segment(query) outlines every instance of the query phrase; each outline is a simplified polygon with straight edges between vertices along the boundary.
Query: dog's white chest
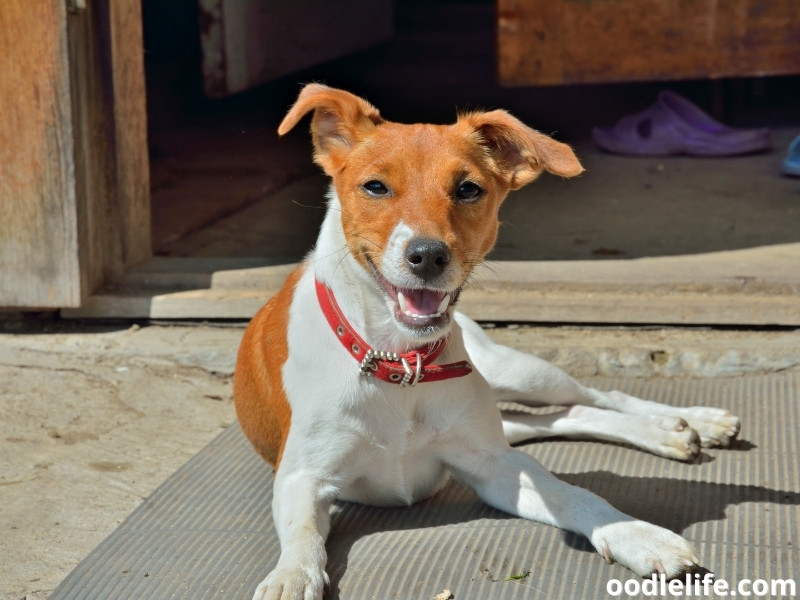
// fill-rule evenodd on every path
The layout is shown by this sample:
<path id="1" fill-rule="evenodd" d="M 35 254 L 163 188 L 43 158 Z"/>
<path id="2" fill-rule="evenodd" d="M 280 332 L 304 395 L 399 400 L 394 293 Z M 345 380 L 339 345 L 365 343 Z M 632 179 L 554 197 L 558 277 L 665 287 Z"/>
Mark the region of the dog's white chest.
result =
<path id="1" fill-rule="evenodd" d="M 352 483 L 343 490 L 342 498 L 365 503 L 384 505 L 407 505 L 435 493 L 447 479 L 447 470 L 440 458 L 439 446 L 443 438 L 442 424 L 434 418 L 419 415 L 404 416 L 398 411 L 387 411 L 391 414 L 378 415 L 372 414 L 367 418 L 354 454 L 360 458 L 353 463 Z"/>
<path id="2" fill-rule="evenodd" d="M 297 468 L 311 469 L 328 476 L 339 490 L 341 499 L 380 505 L 407 505 L 431 495 L 440 489 L 447 477 L 447 468 L 441 456 L 463 436 L 459 432 L 470 419 L 477 395 L 490 396 L 489 390 L 477 373 L 444 381 L 422 382 L 412 388 L 361 376 L 358 362 L 342 349 L 318 308 L 313 279 L 310 274 L 302 279 L 296 289 L 289 330 L 290 358 L 282 369 L 283 381 L 292 410 L 292 431 L 288 444 L 297 446 Z M 468 359 L 458 329 L 453 327 L 446 353 L 439 357 L 438 362 L 452 362 Z M 308 345 L 310 339 L 317 339 L 319 343 Z"/>

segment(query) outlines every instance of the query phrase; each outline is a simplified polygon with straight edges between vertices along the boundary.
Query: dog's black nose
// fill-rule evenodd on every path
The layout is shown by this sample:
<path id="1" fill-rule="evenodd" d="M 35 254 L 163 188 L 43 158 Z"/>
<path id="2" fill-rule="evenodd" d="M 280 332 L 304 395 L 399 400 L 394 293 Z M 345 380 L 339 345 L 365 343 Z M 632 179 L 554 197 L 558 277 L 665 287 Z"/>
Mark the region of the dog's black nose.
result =
<path id="1" fill-rule="evenodd" d="M 450 260 L 450 250 L 446 243 L 440 240 L 420 237 L 410 240 L 405 251 L 405 258 L 412 272 L 425 280 L 429 280 L 441 275 Z"/>

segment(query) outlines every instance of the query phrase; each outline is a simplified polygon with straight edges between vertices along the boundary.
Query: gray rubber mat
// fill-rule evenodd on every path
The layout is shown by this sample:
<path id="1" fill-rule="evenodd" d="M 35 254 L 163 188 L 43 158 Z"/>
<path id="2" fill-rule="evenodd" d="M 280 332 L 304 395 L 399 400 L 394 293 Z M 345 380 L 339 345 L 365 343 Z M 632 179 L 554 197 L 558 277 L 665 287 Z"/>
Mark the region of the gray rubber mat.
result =
<path id="1" fill-rule="evenodd" d="M 800 432 L 800 373 L 783 373 L 768 376 L 708 379 L 597 379 L 587 383 L 605 389 L 617 389 L 670 404 L 705 404 L 725 407 L 743 417 L 741 439 L 729 450 L 707 450 L 696 464 L 673 462 L 622 446 L 590 442 L 549 441 L 521 446 L 564 480 L 591 489 L 624 511 L 679 532 L 695 543 L 704 566 L 732 586 L 748 578 L 752 592 L 759 592 L 773 580 L 785 580 L 785 592 L 800 585 Z M 430 599 L 446 588 L 456 600 L 534 598 L 610 598 L 608 581 L 636 579 L 620 565 L 607 565 L 580 536 L 509 516 L 482 504 L 470 490 L 452 482 L 437 496 L 410 508 L 382 509 L 344 503 L 335 506 L 328 548 L 331 588 L 326 597 L 348 599 Z M 274 567 L 279 551 L 270 513 L 272 470 L 254 453 L 238 427 L 233 425 L 168 479 L 62 582 L 50 599 L 249 599 L 257 583 Z M 622 597 L 649 597 L 622 591 Z"/>

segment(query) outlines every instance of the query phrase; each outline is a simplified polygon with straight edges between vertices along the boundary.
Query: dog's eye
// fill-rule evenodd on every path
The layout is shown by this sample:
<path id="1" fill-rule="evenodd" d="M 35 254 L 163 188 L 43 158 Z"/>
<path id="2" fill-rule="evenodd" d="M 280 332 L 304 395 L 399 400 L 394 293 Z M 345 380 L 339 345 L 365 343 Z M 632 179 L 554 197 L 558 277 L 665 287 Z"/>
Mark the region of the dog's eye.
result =
<path id="1" fill-rule="evenodd" d="M 455 198 L 460 201 L 465 202 L 473 202 L 480 198 L 483 193 L 483 189 L 475 183 L 467 181 L 459 185 L 455 192 Z"/>
<path id="2" fill-rule="evenodd" d="M 385 196 L 389 194 L 389 190 L 385 184 L 380 181 L 376 180 L 370 180 L 362 185 L 362 187 L 370 196 L 377 197 L 381 197 Z"/>

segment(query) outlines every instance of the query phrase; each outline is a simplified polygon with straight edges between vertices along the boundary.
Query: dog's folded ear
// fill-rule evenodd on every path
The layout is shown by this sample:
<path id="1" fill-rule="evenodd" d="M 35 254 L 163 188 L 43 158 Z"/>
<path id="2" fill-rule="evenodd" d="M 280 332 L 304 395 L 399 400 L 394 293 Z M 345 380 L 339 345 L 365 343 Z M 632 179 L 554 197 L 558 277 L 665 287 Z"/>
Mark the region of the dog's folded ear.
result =
<path id="1" fill-rule="evenodd" d="M 484 147 L 500 173 L 508 182 L 511 189 L 517 189 L 534 180 L 544 171 L 564 177 L 572 177 L 580 174 L 584 170 L 571 148 L 529 127 L 502 109 L 489 112 L 474 112 L 463 115 L 459 118 L 458 125 L 468 127 L 478 144 Z"/>
<path id="2" fill-rule="evenodd" d="M 315 150 L 314 160 L 330 175 L 337 171 L 349 150 L 373 128 L 383 122 L 378 110 L 365 100 L 346 91 L 312 83 L 305 86 L 301 91 L 298 98 L 281 123 L 278 129 L 278 134 L 283 135 L 289 131 L 310 111 L 314 111 L 311 127 L 312 136 Z"/>

